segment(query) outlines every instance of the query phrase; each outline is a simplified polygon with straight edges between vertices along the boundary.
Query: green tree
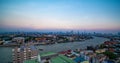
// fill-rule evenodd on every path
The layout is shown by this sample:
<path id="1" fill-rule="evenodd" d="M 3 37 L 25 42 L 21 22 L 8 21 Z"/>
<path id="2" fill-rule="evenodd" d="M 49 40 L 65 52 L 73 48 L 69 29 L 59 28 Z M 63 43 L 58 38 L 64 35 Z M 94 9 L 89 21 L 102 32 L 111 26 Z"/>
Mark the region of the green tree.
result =
<path id="1" fill-rule="evenodd" d="M 107 51 L 102 54 L 104 54 L 110 58 L 110 59 L 114 59 L 118 56 L 113 53 L 114 52 Z"/>

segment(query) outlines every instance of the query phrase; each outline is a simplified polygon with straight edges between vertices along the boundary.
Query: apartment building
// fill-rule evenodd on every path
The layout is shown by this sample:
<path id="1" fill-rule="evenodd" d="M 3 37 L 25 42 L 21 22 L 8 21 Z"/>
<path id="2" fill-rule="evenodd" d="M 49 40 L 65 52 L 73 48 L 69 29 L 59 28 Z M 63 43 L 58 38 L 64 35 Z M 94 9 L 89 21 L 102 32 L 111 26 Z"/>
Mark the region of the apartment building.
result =
<path id="1" fill-rule="evenodd" d="M 13 63 L 23 63 L 23 61 L 30 59 L 36 59 L 38 54 L 38 50 L 35 48 L 33 44 L 28 43 L 28 44 L 23 45 L 19 47 L 15 47 L 12 51 L 13 51 Z"/>

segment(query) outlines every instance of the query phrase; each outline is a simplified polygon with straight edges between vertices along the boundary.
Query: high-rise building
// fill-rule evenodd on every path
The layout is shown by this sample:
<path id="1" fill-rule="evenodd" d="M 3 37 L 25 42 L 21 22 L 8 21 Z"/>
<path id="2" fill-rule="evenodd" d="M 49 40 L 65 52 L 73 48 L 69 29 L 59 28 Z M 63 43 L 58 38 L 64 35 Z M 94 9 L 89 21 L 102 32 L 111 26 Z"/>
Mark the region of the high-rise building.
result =
<path id="1" fill-rule="evenodd" d="M 23 45 L 19 47 L 15 47 L 12 51 L 13 51 L 13 63 L 23 63 L 23 61 L 30 59 L 36 59 L 38 55 L 38 50 L 32 45 L 34 44 L 29 43 L 24 45 Z"/>

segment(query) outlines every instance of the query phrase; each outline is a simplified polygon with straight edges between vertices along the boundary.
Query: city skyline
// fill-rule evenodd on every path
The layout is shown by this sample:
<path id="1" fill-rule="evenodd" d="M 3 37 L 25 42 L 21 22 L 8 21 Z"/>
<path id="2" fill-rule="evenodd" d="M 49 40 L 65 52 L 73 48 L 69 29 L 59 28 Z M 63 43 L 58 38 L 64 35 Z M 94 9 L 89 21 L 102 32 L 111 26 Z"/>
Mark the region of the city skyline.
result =
<path id="1" fill-rule="evenodd" d="M 118 0 L 68 0 L 70 1 L 66 0 L 0 0 L 0 27 L 1 31 L 19 31 L 17 30 L 24 31 L 42 31 L 40 30 L 49 31 L 58 31 L 75 30 L 82 30 L 91 31 L 112 32 L 119 32 L 120 30 L 120 24 L 119 26 L 120 20 L 120 1 Z"/>

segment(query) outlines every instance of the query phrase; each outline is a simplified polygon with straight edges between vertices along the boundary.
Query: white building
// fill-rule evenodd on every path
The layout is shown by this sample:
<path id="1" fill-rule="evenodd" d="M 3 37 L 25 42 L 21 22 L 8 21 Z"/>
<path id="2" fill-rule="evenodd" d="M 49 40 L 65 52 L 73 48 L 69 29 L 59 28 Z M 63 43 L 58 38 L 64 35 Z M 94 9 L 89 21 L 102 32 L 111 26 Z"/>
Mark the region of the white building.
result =
<path id="1" fill-rule="evenodd" d="M 24 37 L 16 37 L 11 40 L 17 43 L 20 44 L 24 43 L 25 39 Z"/>

